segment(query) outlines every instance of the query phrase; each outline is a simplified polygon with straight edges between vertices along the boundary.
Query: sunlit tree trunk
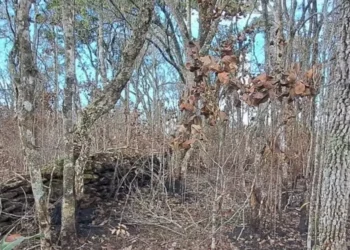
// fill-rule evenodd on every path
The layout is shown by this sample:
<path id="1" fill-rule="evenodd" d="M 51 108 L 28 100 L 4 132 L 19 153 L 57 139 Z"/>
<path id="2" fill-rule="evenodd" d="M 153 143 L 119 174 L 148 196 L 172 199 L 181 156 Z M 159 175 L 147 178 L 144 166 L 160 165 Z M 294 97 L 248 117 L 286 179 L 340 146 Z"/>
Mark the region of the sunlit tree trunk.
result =
<path id="1" fill-rule="evenodd" d="M 199 25 L 198 30 L 199 55 L 203 56 L 207 55 L 214 37 L 217 34 L 220 18 L 214 19 L 208 18 L 209 13 L 214 11 L 215 4 L 208 4 L 203 2 L 198 5 L 199 16 L 198 21 Z M 186 50 L 190 42 L 192 42 L 191 17 L 191 1 L 186 1 L 185 9 L 184 10 L 186 14 L 186 18 L 184 18 L 178 6 L 180 1 L 166 0 L 166 4 L 169 9 L 171 14 L 174 18 L 179 29 L 184 49 Z M 186 178 L 189 161 L 194 152 L 196 147 L 198 148 L 198 144 L 195 143 L 190 149 L 183 150 L 185 149 L 175 147 L 171 159 L 171 165 L 175 173 L 175 179 L 179 181 L 179 185 Z M 178 69 L 181 69 L 179 73 L 182 80 L 185 85 L 181 94 L 181 98 L 185 100 L 190 96 L 190 92 L 195 83 L 195 75 L 185 68 L 185 64 L 192 62 L 193 59 L 186 52 L 184 60 L 180 62 Z M 183 112 L 179 120 L 180 124 L 185 124 L 191 115 L 191 113 Z M 216 2 L 218 9 L 224 9 L 229 1 L 226 0 Z M 174 44 L 179 46 L 179 42 L 176 37 L 172 37 Z M 180 133 L 174 132 L 176 138 L 181 137 Z M 189 135 L 185 135 L 183 139 L 189 139 Z M 170 22 L 173 21 L 167 16 Z M 183 57 L 181 54 L 179 58 Z M 178 50 L 177 53 L 181 53 Z M 169 181 L 174 181 L 173 179 Z"/>
<path id="2" fill-rule="evenodd" d="M 350 111 L 350 19 L 350 5 L 349 1 L 343 1 L 341 8 L 340 24 L 338 26 L 340 38 L 338 41 L 337 65 L 335 74 L 330 85 L 335 88 L 335 94 L 331 103 L 333 104 L 330 111 L 331 117 L 328 128 L 329 132 L 327 140 L 326 155 L 327 156 L 323 172 L 321 195 L 321 211 L 319 219 L 319 240 L 316 249 L 337 250 L 347 250 L 346 237 L 346 227 L 348 216 L 349 196 L 350 192 L 349 173 L 349 167 L 350 161 L 349 157 L 350 151 L 349 145 Z"/>
<path id="3" fill-rule="evenodd" d="M 62 208 L 61 237 L 61 244 L 64 249 L 75 249 L 76 240 L 75 213 L 76 206 L 75 193 L 75 174 L 73 154 L 73 94 L 76 82 L 75 75 L 75 53 L 74 30 L 74 20 L 73 5 L 74 1 L 66 0 L 63 2 L 62 15 L 62 20 L 64 33 L 65 49 L 65 85 L 64 92 L 63 115 L 64 130 L 65 148 L 64 147 L 65 155 L 65 159 L 63 171 L 63 191 Z"/>
<path id="4" fill-rule="evenodd" d="M 123 91 L 132 75 L 138 57 L 143 54 L 141 52 L 145 42 L 147 33 L 150 26 L 153 14 L 155 1 L 145 1 L 140 7 L 140 11 L 133 30 L 133 34 L 127 43 L 122 53 L 123 57 L 122 67 L 120 71 L 103 90 L 99 96 L 81 112 L 74 135 L 74 141 L 75 147 L 74 152 L 76 160 L 76 191 L 77 197 L 81 197 L 84 191 L 83 175 L 85 164 L 87 161 L 90 144 L 86 143 L 89 139 L 89 133 L 91 128 L 96 121 L 99 118 L 110 111 L 120 99 L 122 91 Z"/>
<path id="5" fill-rule="evenodd" d="M 104 87 L 108 82 L 107 77 L 107 73 L 105 63 L 105 58 L 104 43 L 104 39 L 103 20 L 104 22 L 103 13 L 103 1 L 100 0 L 100 4 L 98 12 L 98 46 L 99 70 L 99 74 L 100 74 Z"/>
<path id="6" fill-rule="evenodd" d="M 41 170 L 40 166 L 41 162 L 41 158 L 37 142 L 37 131 L 34 117 L 35 111 L 35 97 L 34 99 L 36 78 L 38 73 L 36 65 L 34 63 L 33 53 L 31 48 L 29 14 L 32 3 L 31 1 L 21 1 L 18 6 L 16 19 L 17 29 L 17 37 L 13 51 L 18 51 L 20 67 L 19 76 L 15 77 L 17 79 L 15 88 L 17 89 L 17 103 L 16 108 L 20 133 L 24 152 L 25 163 L 30 173 L 31 180 L 31 184 L 35 202 L 35 208 L 40 230 L 44 237 L 41 239 L 41 249 L 51 249 L 50 222 L 46 197 L 42 181 Z"/>

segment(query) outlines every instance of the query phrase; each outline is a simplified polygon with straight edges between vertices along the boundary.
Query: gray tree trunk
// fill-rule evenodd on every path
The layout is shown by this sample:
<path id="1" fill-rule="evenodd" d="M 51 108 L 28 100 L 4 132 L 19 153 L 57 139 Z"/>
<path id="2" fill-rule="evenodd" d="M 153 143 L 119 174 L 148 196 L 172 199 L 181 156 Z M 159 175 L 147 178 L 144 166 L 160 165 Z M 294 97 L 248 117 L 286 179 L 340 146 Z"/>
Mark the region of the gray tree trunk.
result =
<path id="1" fill-rule="evenodd" d="M 34 96 L 35 90 L 35 85 L 37 74 L 37 69 L 34 62 L 30 37 L 30 19 L 29 14 L 32 3 L 31 1 L 20 1 L 17 12 L 16 22 L 17 26 L 17 36 L 13 51 L 18 51 L 19 55 L 20 69 L 19 76 L 15 76 L 15 87 L 17 90 L 17 103 L 16 107 L 18 122 L 24 153 L 25 163 L 29 170 L 31 179 L 31 184 L 35 202 L 35 210 L 39 225 L 40 231 L 44 236 L 41 242 L 41 249 L 51 249 L 50 220 L 45 192 L 43 187 L 40 164 L 41 164 L 41 158 L 37 143 L 36 126 L 34 117 L 35 113 L 35 100 Z"/>
<path id="2" fill-rule="evenodd" d="M 98 12 L 98 45 L 99 71 L 103 84 L 104 87 L 108 82 L 107 77 L 107 75 L 105 63 L 105 55 L 103 43 L 104 43 L 103 21 L 103 2 L 104 1 L 100 0 L 100 4 Z"/>
<path id="3" fill-rule="evenodd" d="M 349 196 L 350 192 L 349 173 L 349 167 L 350 161 L 349 157 L 350 151 L 349 145 L 350 111 L 350 19 L 350 5 L 349 1 L 343 1 L 341 8 L 341 13 L 340 24 L 337 26 L 340 32 L 340 37 L 338 47 L 336 72 L 330 86 L 335 87 L 335 93 L 331 110 L 331 115 L 326 152 L 327 158 L 323 173 L 321 193 L 321 211 L 319 221 L 319 240 L 315 249 L 338 250 L 347 250 L 346 237 L 346 227 L 348 216 Z"/>
<path id="4" fill-rule="evenodd" d="M 89 144 L 86 143 L 89 137 L 89 133 L 90 129 L 97 119 L 111 110 L 121 97 L 121 93 L 125 88 L 133 72 L 135 64 L 144 44 L 148 30 L 150 26 L 154 10 L 154 0 L 150 1 L 145 1 L 140 8 L 141 8 L 133 30 L 133 35 L 128 41 L 126 46 L 122 53 L 123 59 L 121 70 L 118 74 L 103 90 L 102 94 L 97 97 L 94 101 L 83 110 L 79 118 L 77 126 L 74 132 L 75 154 L 75 158 L 77 159 L 76 170 L 76 191 L 77 197 L 81 197 L 84 191 L 83 188 L 83 173 L 89 150 Z"/>
<path id="5" fill-rule="evenodd" d="M 75 249 L 76 243 L 75 211 L 76 207 L 75 192 L 75 174 L 73 152 L 73 95 L 76 82 L 75 73 L 75 53 L 74 30 L 74 24 L 73 1 L 69 0 L 64 0 L 62 11 L 62 20 L 64 33 L 65 51 L 65 85 L 64 92 L 63 115 L 64 134 L 65 146 L 65 159 L 63 171 L 63 192 L 62 207 L 61 236 L 61 244 L 63 249 Z"/>
<path id="6" fill-rule="evenodd" d="M 207 11 L 210 11 L 210 7 L 199 5 L 199 12 L 199 52 L 200 56 L 204 56 L 208 54 L 213 38 L 217 32 L 220 19 L 219 18 L 210 22 L 206 19 Z M 186 20 L 177 7 L 179 1 L 167 0 L 165 2 L 176 22 L 179 29 L 184 48 L 186 49 L 190 41 L 192 41 L 190 21 L 191 23 L 191 2 L 186 0 Z M 192 145 L 190 149 L 186 150 L 179 148 L 174 149 L 171 159 L 171 164 L 173 171 L 175 174 L 174 178 L 180 181 L 180 184 L 186 178 L 189 161 L 195 150 L 196 145 Z M 194 84 L 195 75 L 187 70 L 184 65 L 180 65 L 182 69 L 181 71 L 185 85 L 184 91 L 181 96 L 181 97 L 185 99 L 190 95 L 190 91 Z M 191 115 L 191 114 L 185 112 L 181 114 L 180 120 L 180 124 L 185 124 Z M 225 8 L 228 1 L 226 0 L 217 2 L 217 6 L 220 8 Z M 186 55 L 185 62 L 192 62 L 193 60 L 190 56 Z M 176 37 L 173 37 L 175 45 L 177 42 Z M 173 178 L 171 178 L 171 182 L 175 183 Z M 209 27 L 204 28 L 207 24 Z M 188 136 L 184 139 L 189 139 Z"/>

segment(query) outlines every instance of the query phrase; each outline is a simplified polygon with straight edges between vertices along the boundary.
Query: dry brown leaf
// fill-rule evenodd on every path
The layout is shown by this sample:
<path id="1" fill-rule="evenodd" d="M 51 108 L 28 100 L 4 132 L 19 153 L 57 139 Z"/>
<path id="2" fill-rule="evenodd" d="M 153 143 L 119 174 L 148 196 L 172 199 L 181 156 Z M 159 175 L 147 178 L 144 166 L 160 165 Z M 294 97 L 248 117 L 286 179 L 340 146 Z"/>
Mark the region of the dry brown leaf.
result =
<path id="1" fill-rule="evenodd" d="M 305 88 L 305 91 L 300 95 L 305 96 L 311 96 L 312 94 L 312 92 L 310 88 Z"/>
<path id="2" fill-rule="evenodd" d="M 195 124 L 200 125 L 202 121 L 201 117 L 197 115 L 195 115 L 191 116 L 188 120 L 188 124 Z"/>
<path id="3" fill-rule="evenodd" d="M 195 109 L 194 105 L 193 105 L 189 103 L 181 103 L 180 105 L 180 109 L 181 111 L 185 110 L 188 111 L 193 112 Z"/>
<path id="4" fill-rule="evenodd" d="M 277 96 L 274 90 L 273 89 L 269 89 L 268 92 L 269 97 L 273 100 L 275 100 Z"/>
<path id="5" fill-rule="evenodd" d="M 226 113 L 227 112 L 221 111 L 220 110 L 219 115 L 220 120 L 225 121 L 229 120 L 228 119 L 228 117 Z"/>
<path id="6" fill-rule="evenodd" d="M 299 81 L 295 84 L 294 88 L 295 94 L 298 95 L 302 95 L 305 91 L 306 88 L 304 84 L 300 81 Z"/>
<path id="7" fill-rule="evenodd" d="M 259 100 L 264 98 L 266 95 L 265 93 L 260 92 L 256 92 L 252 94 L 252 97 L 255 99 L 259 99 Z"/>
<path id="8" fill-rule="evenodd" d="M 236 63 L 230 63 L 228 67 L 229 67 L 229 72 L 231 73 L 235 73 L 237 71 L 238 67 Z"/>
<path id="9" fill-rule="evenodd" d="M 219 64 L 218 63 L 214 63 L 209 66 L 209 70 L 210 70 L 217 73 L 221 72 L 222 70 Z"/>
<path id="10" fill-rule="evenodd" d="M 191 128 L 191 133 L 194 133 L 192 134 L 196 133 L 200 133 L 201 129 L 202 129 L 200 125 L 194 124 L 191 125 L 192 130 Z"/>
<path id="11" fill-rule="evenodd" d="M 197 139 L 192 138 L 188 140 L 187 140 L 181 144 L 181 148 L 185 149 L 189 149 L 191 146 L 196 140 Z"/>
<path id="12" fill-rule="evenodd" d="M 242 100 L 246 103 L 248 104 L 246 105 L 252 106 L 253 105 L 251 96 L 245 93 L 242 95 Z"/>
<path id="13" fill-rule="evenodd" d="M 291 67 L 293 71 L 294 71 L 298 74 L 299 74 L 301 70 L 301 66 L 300 63 L 292 63 L 292 67 Z"/>
<path id="14" fill-rule="evenodd" d="M 242 100 L 245 101 L 247 101 L 249 99 L 249 95 L 245 93 L 242 95 Z"/>
<path id="15" fill-rule="evenodd" d="M 237 64 L 238 62 L 238 60 L 236 56 L 232 55 L 225 55 L 221 60 L 223 63 L 229 65 L 231 63 Z"/>
<path id="16" fill-rule="evenodd" d="M 229 73 L 225 72 L 222 72 L 218 74 L 218 78 L 221 83 L 226 85 L 229 84 L 230 80 L 229 77 Z"/>
<path id="17" fill-rule="evenodd" d="M 185 68 L 188 70 L 190 70 L 190 69 L 192 65 L 192 63 L 188 62 L 185 64 Z"/>
<path id="18" fill-rule="evenodd" d="M 199 67 L 192 64 L 193 63 L 188 62 L 185 64 L 185 68 L 191 72 L 193 72 L 199 69 Z"/>
<path id="19" fill-rule="evenodd" d="M 263 73 L 259 75 L 252 80 L 252 83 L 255 84 L 261 81 L 262 82 L 266 82 L 264 81 L 270 80 L 273 78 L 269 76 L 268 77 L 266 73 Z"/>
<path id="20" fill-rule="evenodd" d="M 209 67 L 213 62 L 213 60 L 211 56 L 203 56 L 205 57 L 200 57 L 199 59 L 203 64 L 203 66 L 205 66 Z"/>
<path id="21" fill-rule="evenodd" d="M 210 70 L 216 72 L 221 72 L 221 68 L 219 64 L 210 56 L 203 56 L 205 57 L 200 57 L 199 60 L 203 63 L 202 68 L 203 73 L 205 74 Z"/>
<path id="22" fill-rule="evenodd" d="M 174 138 L 174 139 L 170 141 L 170 146 L 175 149 L 178 149 L 180 144 L 180 138 L 176 137 L 178 138 Z M 112 233 L 113 234 L 116 232 Z"/>
<path id="23" fill-rule="evenodd" d="M 262 84 L 264 88 L 269 89 L 270 89 L 274 88 L 273 83 L 273 81 L 265 81 L 267 82 L 263 82 L 263 84 Z"/>
<path id="24" fill-rule="evenodd" d="M 253 106 L 258 106 L 258 105 L 267 101 L 269 96 L 266 92 L 262 93 L 263 92 L 257 92 L 253 93 L 250 97 L 250 101 Z"/>
<path id="25" fill-rule="evenodd" d="M 295 88 L 291 88 L 289 92 L 289 98 L 291 99 L 295 98 L 296 94 L 295 92 Z"/>
<path id="26" fill-rule="evenodd" d="M 287 82 L 292 84 L 293 83 L 296 81 L 297 77 L 296 73 L 293 71 L 291 71 L 286 80 L 287 80 Z"/>
<path id="27" fill-rule="evenodd" d="M 186 128 L 182 123 L 181 125 L 177 125 L 177 128 L 176 129 L 178 133 L 184 133 L 188 130 Z"/>
<path id="28" fill-rule="evenodd" d="M 250 27 L 247 28 L 243 31 L 248 34 L 250 34 L 254 32 L 254 29 Z"/>
<path id="29" fill-rule="evenodd" d="M 307 80 L 309 81 L 313 79 L 313 77 L 314 69 L 312 68 L 308 70 L 305 74 Z"/>
<path id="30" fill-rule="evenodd" d="M 246 88 L 246 91 L 250 93 L 254 93 L 255 91 L 255 86 L 251 85 L 250 87 Z"/>
<path id="31" fill-rule="evenodd" d="M 190 95 L 188 99 L 190 104 L 192 104 L 193 105 L 196 101 L 196 97 L 194 95 Z"/>
<path id="32" fill-rule="evenodd" d="M 211 113 L 211 111 L 207 108 L 206 104 L 203 108 L 202 106 L 201 113 L 201 114 L 205 116 L 207 119 L 208 117 Z"/>
<path id="33" fill-rule="evenodd" d="M 238 68 L 237 63 L 238 65 L 238 60 L 236 56 L 232 55 L 226 55 L 222 58 L 221 62 L 225 65 L 224 69 L 225 71 L 230 73 L 234 73 L 236 72 Z"/>
<path id="34" fill-rule="evenodd" d="M 7 236 L 4 241 L 7 242 L 13 242 L 19 238 L 23 237 L 19 234 L 11 234 Z"/>
<path id="35" fill-rule="evenodd" d="M 232 45 L 228 43 L 229 44 L 224 45 L 221 49 L 221 53 L 223 56 L 228 55 L 230 56 L 233 55 Z"/>
<path id="36" fill-rule="evenodd" d="M 211 119 L 210 117 L 209 124 L 211 126 L 215 126 L 216 124 L 216 120 L 212 117 Z"/>

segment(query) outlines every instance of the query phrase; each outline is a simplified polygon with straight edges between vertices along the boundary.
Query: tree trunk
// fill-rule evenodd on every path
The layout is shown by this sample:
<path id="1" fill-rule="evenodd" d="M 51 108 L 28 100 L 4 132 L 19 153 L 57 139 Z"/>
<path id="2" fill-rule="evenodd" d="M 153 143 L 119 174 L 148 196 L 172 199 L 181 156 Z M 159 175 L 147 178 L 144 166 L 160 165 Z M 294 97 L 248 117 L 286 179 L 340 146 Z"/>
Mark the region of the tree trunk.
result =
<path id="1" fill-rule="evenodd" d="M 35 202 L 35 208 L 37 217 L 39 224 L 40 231 L 44 236 L 41 242 L 41 249 L 51 249 L 50 222 L 50 218 L 48 212 L 47 202 L 45 192 L 43 186 L 40 166 L 41 162 L 41 158 L 37 143 L 36 126 L 34 117 L 35 111 L 35 100 L 34 96 L 35 90 L 35 79 L 37 76 L 37 69 L 34 63 L 33 55 L 31 47 L 30 34 L 29 12 L 31 7 L 32 1 L 20 1 L 18 9 L 16 23 L 18 25 L 17 30 L 17 37 L 14 47 L 14 51 L 19 51 L 20 73 L 20 78 L 16 77 L 20 81 L 16 81 L 17 97 L 17 104 L 16 106 L 20 133 L 24 152 L 25 163 L 29 170 L 31 179 L 31 185 Z"/>
<path id="2" fill-rule="evenodd" d="M 105 61 L 105 56 L 103 43 L 104 43 L 103 21 L 103 13 L 102 15 L 103 9 L 103 1 L 100 0 L 100 4 L 98 12 L 98 49 L 99 67 L 99 71 L 102 81 L 104 87 L 108 82 L 107 74 L 106 70 Z"/>
<path id="3" fill-rule="evenodd" d="M 191 7 L 191 0 L 187 0 L 186 3 L 186 12 L 187 24 L 187 28 L 190 40 L 192 37 L 192 33 L 191 24 L 192 26 L 191 18 L 192 14 Z"/>
<path id="4" fill-rule="evenodd" d="M 63 114 L 65 149 L 64 147 L 65 155 L 65 159 L 63 171 L 63 192 L 62 207 L 61 236 L 61 244 L 64 249 L 75 249 L 77 239 L 75 213 L 76 208 L 75 191 L 75 174 L 73 154 L 73 95 L 75 84 L 75 53 L 74 30 L 74 23 L 73 2 L 69 0 L 65 0 L 63 3 L 62 20 L 64 33 L 65 49 L 65 71 L 66 73 L 64 93 Z"/>
<path id="5" fill-rule="evenodd" d="M 86 152 L 89 152 L 89 146 L 86 142 L 88 139 L 90 129 L 97 119 L 111 110 L 121 97 L 121 93 L 125 88 L 132 75 L 136 60 L 142 50 L 154 11 L 154 0 L 150 1 L 145 1 L 140 10 L 136 23 L 137 27 L 134 27 L 132 36 L 128 41 L 122 54 L 123 56 L 123 60 L 121 70 L 116 77 L 112 80 L 110 84 L 104 88 L 102 94 L 97 97 L 94 101 L 83 110 L 79 119 L 76 130 L 74 132 L 74 141 L 76 149 L 74 150 L 75 158 L 77 159 L 76 172 L 76 191 L 77 197 L 81 197 L 84 191 L 83 188 L 83 177 L 84 167 L 87 157 Z"/>
<path id="6" fill-rule="evenodd" d="M 337 26 L 340 32 L 340 36 L 338 48 L 337 65 L 333 81 L 330 85 L 336 87 L 331 110 L 331 117 L 326 151 L 327 157 L 323 173 L 321 195 L 321 212 L 319 220 L 319 240 L 316 249 L 339 250 L 347 250 L 346 237 L 346 227 L 348 216 L 349 194 L 350 189 L 349 178 L 349 167 L 350 162 L 349 155 L 350 151 L 349 146 L 350 112 L 349 114 L 350 104 L 350 72 L 349 68 L 350 62 L 350 3 L 347 1 L 343 1 L 341 11 L 341 24 Z"/>

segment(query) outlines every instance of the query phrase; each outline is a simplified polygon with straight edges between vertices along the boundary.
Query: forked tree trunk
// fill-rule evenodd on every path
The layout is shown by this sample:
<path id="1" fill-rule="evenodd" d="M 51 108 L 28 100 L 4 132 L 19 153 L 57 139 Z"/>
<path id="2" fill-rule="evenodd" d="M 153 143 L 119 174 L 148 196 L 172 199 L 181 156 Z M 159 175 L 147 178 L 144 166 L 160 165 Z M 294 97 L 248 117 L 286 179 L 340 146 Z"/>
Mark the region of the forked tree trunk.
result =
<path id="1" fill-rule="evenodd" d="M 219 18 L 212 20 L 207 18 L 209 12 L 212 11 L 215 5 L 199 4 L 199 25 L 198 29 L 199 41 L 199 55 L 203 56 L 207 55 L 210 49 L 210 46 L 214 37 L 217 32 L 219 23 L 221 19 Z M 168 180 L 174 184 L 175 182 L 181 185 L 181 190 L 184 191 L 182 188 L 182 181 L 186 179 L 188 165 L 192 155 L 197 147 L 195 142 L 188 151 L 180 148 L 174 148 L 171 160 L 171 165 L 175 174 L 175 179 Z M 191 20 L 191 2 L 186 0 L 186 20 L 182 17 L 181 13 L 177 7 L 179 1 L 165 0 L 166 4 L 169 8 L 179 28 L 179 29 L 185 50 L 192 40 L 192 33 L 190 24 Z M 187 99 L 190 95 L 190 91 L 194 85 L 195 75 L 184 67 L 184 64 L 194 60 L 190 56 L 186 54 L 185 61 L 182 66 L 182 76 L 184 76 L 185 84 L 184 91 L 181 96 L 183 99 Z M 191 114 L 181 113 L 180 124 L 186 124 Z M 219 9 L 224 9 L 229 1 L 224 0 L 222 1 L 217 1 L 216 4 Z M 186 140 L 189 139 L 189 135 L 187 135 L 182 139 Z"/>
<path id="2" fill-rule="evenodd" d="M 19 52 L 20 71 L 19 76 L 15 76 L 16 80 L 15 83 L 17 91 L 16 109 L 18 118 L 18 123 L 23 147 L 26 167 L 28 167 L 31 179 L 31 184 L 35 202 L 35 210 L 39 225 L 40 231 L 44 236 L 41 241 L 41 249 L 51 249 L 50 224 L 50 218 L 48 212 L 47 202 L 45 192 L 43 186 L 40 166 L 41 158 L 37 143 L 36 126 L 34 117 L 35 111 L 35 100 L 34 95 L 37 73 L 37 69 L 34 63 L 33 55 L 31 47 L 30 34 L 29 12 L 33 1 L 20 1 L 17 12 L 16 22 L 17 26 L 17 35 L 15 45 L 14 50 Z"/>
<path id="3" fill-rule="evenodd" d="M 321 195 L 321 213 L 319 219 L 319 241 L 315 248 L 325 250 L 347 250 L 346 237 L 346 227 L 348 216 L 348 212 L 350 188 L 349 178 L 350 150 L 349 146 L 350 126 L 350 51 L 350 5 L 349 1 L 344 1 L 341 5 L 341 23 L 337 26 L 339 30 L 340 36 L 338 47 L 336 72 L 330 86 L 335 87 L 335 94 L 332 102 L 330 123 L 326 150 L 327 158 L 323 173 Z"/>
<path id="4" fill-rule="evenodd" d="M 62 19 L 64 33 L 65 51 L 65 85 L 64 92 L 63 115 L 64 134 L 65 144 L 65 159 L 63 171 L 63 192 L 62 207 L 61 236 L 61 244 L 64 249 L 75 249 L 77 238 L 75 223 L 76 223 L 75 216 L 76 205 L 74 184 L 75 186 L 75 174 L 73 154 L 73 94 L 75 87 L 75 54 L 74 31 L 74 24 L 73 1 L 69 0 L 63 0 Z"/>
<path id="5" fill-rule="evenodd" d="M 140 11 L 134 27 L 132 36 L 128 41 L 122 53 L 123 59 L 121 70 L 115 78 L 106 86 L 101 94 L 89 105 L 83 110 L 79 118 L 77 126 L 74 132 L 74 144 L 75 142 L 74 157 L 77 159 L 75 167 L 76 171 L 76 178 L 75 187 L 77 198 L 82 197 L 84 184 L 83 181 L 83 175 L 85 164 L 87 160 L 90 144 L 86 143 L 89 138 L 89 132 L 95 121 L 112 109 L 119 100 L 123 91 L 132 75 L 136 61 L 142 50 L 151 21 L 153 15 L 155 0 L 144 1 L 144 2 L 140 7 Z"/>

